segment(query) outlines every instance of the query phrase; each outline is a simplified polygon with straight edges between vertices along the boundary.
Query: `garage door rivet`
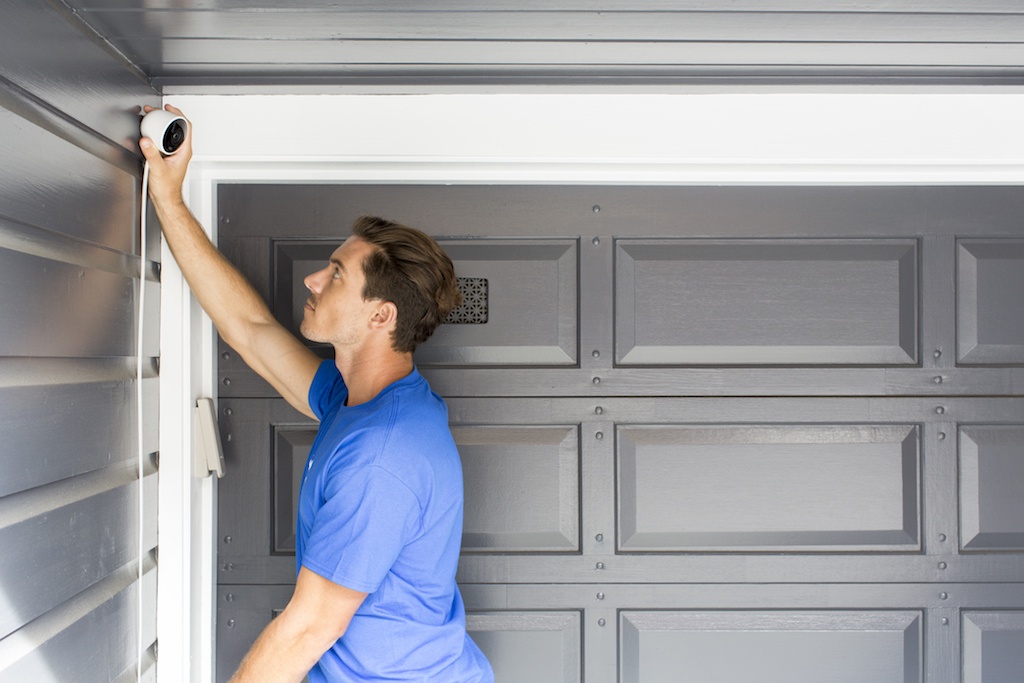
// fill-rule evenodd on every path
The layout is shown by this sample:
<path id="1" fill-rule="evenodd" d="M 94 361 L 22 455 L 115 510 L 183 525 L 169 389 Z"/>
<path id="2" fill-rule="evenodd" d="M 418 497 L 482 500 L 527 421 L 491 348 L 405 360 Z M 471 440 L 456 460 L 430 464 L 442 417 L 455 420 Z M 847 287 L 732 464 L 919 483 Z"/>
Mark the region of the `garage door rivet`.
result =
<path id="1" fill-rule="evenodd" d="M 941 620 L 942 625 L 948 625 L 949 623 L 949 619 L 945 617 L 944 616 Z"/>
<path id="2" fill-rule="evenodd" d="M 233 594 L 229 593 L 225 596 L 225 600 L 228 602 L 233 602 L 234 598 Z"/>
<path id="3" fill-rule="evenodd" d="M 599 592 L 596 596 L 597 600 L 603 600 L 605 599 L 605 595 L 603 592 Z"/>
<path id="4" fill-rule="evenodd" d="M 933 380 L 935 384 L 940 384 L 943 382 L 943 378 L 940 376 L 936 376 Z"/>
<path id="5" fill-rule="evenodd" d="M 592 357 L 596 359 L 600 357 L 600 351 L 595 349 L 595 350 L 592 351 Z"/>
<path id="6" fill-rule="evenodd" d="M 597 562 L 595 566 L 597 570 L 602 570 L 605 568 L 603 562 Z"/>
<path id="7" fill-rule="evenodd" d="M 233 439 L 233 434 L 231 433 L 227 433 L 225 439 L 226 437 L 226 441 L 231 442 Z"/>
<path id="8" fill-rule="evenodd" d="M 602 542 L 604 537 L 602 533 L 598 533 L 595 537 L 595 540 L 599 542 Z"/>
<path id="9" fill-rule="evenodd" d="M 601 380 L 600 377 L 594 377 L 592 381 L 594 383 L 593 384 L 597 385 L 600 384 Z"/>
<path id="10" fill-rule="evenodd" d="M 231 543 L 233 539 L 230 535 L 226 535 L 223 540 L 223 541 L 226 545 Z"/>
<path id="11" fill-rule="evenodd" d="M 606 620 L 603 618 L 602 618 L 598 620 L 598 625 L 602 627 L 604 627 L 606 624 Z"/>
<path id="12" fill-rule="evenodd" d="M 598 406 L 596 407 L 595 408 L 595 414 L 600 415 L 604 413 L 603 408 L 602 406 Z"/>
<path id="13" fill-rule="evenodd" d="M 940 542 L 944 542 L 948 539 L 947 538 L 946 534 L 939 534 L 938 539 Z"/>
<path id="14" fill-rule="evenodd" d="M 941 570 L 946 570 L 948 566 L 946 562 L 940 562 L 937 567 Z"/>
<path id="15" fill-rule="evenodd" d="M 944 408 L 943 406 L 940 406 L 936 407 L 935 412 L 937 414 L 944 414 Z"/>
<path id="16" fill-rule="evenodd" d="M 940 441 L 945 440 L 946 436 L 945 432 L 939 432 L 937 436 Z"/>
<path id="17" fill-rule="evenodd" d="M 226 377 L 226 378 L 223 379 L 223 384 L 226 386 L 230 386 L 231 384 L 231 379 Z"/>
<path id="18" fill-rule="evenodd" d="M 233 409 L 231 408 L 227 408 L 225 409 L 225 413 L 228 417 L 229 416 L 233 415 Z"/>
<path id="19" fill-rule="evenodd" d="M 598 440 L 602 440 L 603 438 L 603 432 L 598 432 L 595 434 L 595 438 Z"/>
<path id="20" fill-rule="evenodd" d="M 222 359 L 226 361 L 231 359 L 230 358 L 230 352 L 226 351 L 222 353 Z"/>
<path id="21" fill-rule="evenodd" d="M 601 209 L 602 208 L 598 205 L 594 205 L 591 210 L 595 213 L 599 213 Z"/>
<path id="22" fill-rule="evenodd" d="M 233 619 L 229 619 L 227 622 L 228 629 L 229 628 L 233 628 L 235 625 L 235 620 Z"/>
<path id="23" fill-rule="evenodd" d="M 592 240 L 592 244 L 595 246 L 599 246 L 600 244 L 600 238 L 595 236 Z"/>
<path id="24" fill-rule="evenodd" d="M 949 596 L 948 597 L 948 593 L 944 592 L 943 592 L 938 596 L 943 600 L 947 600 Z"/>

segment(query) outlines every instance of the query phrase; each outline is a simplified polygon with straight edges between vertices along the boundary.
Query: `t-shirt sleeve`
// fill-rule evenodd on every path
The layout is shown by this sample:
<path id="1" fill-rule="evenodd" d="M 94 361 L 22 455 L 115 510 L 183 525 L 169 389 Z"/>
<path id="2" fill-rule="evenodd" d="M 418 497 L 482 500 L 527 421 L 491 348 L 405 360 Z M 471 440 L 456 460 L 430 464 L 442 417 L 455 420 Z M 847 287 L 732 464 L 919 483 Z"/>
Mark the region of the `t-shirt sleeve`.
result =
<path id="1" fill-rule="evenodd" d="M 332 474 L 325 491 L 326 501 L 316 514 L 301 564 L 313 572 L 338 584 L 357 591 L 369 593 L 376 591 L 397 559 L 402 549 L 420 530 L 421 509 L 417 498 L 407 486 L 387 470 L 377 466 L 366 466 L 356 470 L 342 469 Z"/>
<path id="2" fill-rule="evenodd" d="M 310 406 L 318 420 L 322 420 L 331 407 L 344 401 L 347 395 L 347 388 L 333 360 L 325 359 L 319 366 L 310 387 L 307 399 Z"/>

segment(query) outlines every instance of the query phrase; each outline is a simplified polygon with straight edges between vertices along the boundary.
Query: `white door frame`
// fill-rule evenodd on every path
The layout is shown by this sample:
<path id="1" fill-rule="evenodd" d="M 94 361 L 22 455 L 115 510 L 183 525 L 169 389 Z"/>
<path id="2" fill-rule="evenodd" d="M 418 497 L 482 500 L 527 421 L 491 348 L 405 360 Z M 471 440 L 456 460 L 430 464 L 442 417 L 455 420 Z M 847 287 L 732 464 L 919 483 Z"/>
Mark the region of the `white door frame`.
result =
<path id="1" fill-rule="evenodd" d="M 164 99 L 182 108 L 194 124 L 195 152 L 186 188 L 191 209 L 208 229 L 216 230 L 216 187 L 221 182 L 518 184 L 1024 184 L 1024 91 L 970 89 L 926 92 L 698 92 L 674 94 L 519 94 L 181 95 Z M 193 473 L 192 408 L 198 396 L 216 396 L 213 333 L 208 319 L 199 311 L 165 245 L 163 250 L 159 536 L 158 675 L 162 681 L 212 682 L 214 665 L 215 535 L 215 484 Z"/>

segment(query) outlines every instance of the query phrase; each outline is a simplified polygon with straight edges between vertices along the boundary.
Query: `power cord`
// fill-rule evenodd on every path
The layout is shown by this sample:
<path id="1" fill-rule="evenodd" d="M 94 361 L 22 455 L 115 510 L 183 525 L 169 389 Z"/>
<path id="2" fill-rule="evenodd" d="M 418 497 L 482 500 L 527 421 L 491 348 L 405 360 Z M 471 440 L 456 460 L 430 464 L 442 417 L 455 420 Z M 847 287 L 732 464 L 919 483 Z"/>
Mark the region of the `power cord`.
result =
<path id="1" fill-rule="evenodd" d="M 136 350 L 136 393 L 138 477 L 138 556 L 137 579 L 137 680 L 142 682 L 143 660 L 145 649 L 143 630 L 144 616 L 144 592 L 143 585 L 145 550 L 145 462 L 146 458 L 145 443 L 143 386 L 145 357 L 144 344 L 146 285 L 148 254 L 147 234 L 148 192 L 150 166 L 147 160 L 143 168 L 140 225 L 140 252 L 139 285 Z"/>

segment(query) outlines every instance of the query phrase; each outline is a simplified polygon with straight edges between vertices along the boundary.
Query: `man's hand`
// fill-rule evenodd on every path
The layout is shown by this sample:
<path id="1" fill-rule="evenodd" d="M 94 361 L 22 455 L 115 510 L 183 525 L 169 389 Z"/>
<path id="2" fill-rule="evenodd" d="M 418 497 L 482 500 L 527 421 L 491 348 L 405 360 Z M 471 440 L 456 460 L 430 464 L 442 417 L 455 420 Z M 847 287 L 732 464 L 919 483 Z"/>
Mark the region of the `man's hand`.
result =
<path id="1" fill-rule="evenodd" d="M 190 122 L 187 128 L 186 138 L 175 154 L 164 157 L 151 139 L 143 137 L 140 141 L 140 148 L 150 167 L 149 194 L 157 209 L 183 203 L 181 190 L 192 153 L 192 126 Z M 165 110 L 182 117 L 182 112 L 174 106 L 166 105 Z M 155 109 L 147 105 L 143 108 L 146 114 Z"/>

